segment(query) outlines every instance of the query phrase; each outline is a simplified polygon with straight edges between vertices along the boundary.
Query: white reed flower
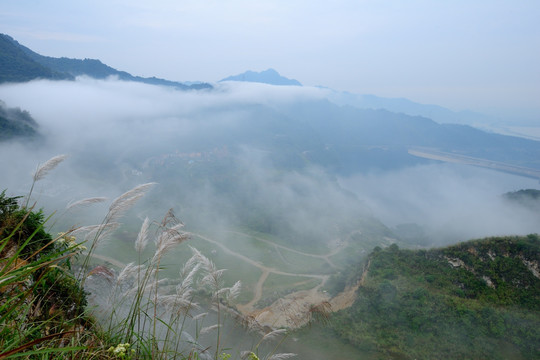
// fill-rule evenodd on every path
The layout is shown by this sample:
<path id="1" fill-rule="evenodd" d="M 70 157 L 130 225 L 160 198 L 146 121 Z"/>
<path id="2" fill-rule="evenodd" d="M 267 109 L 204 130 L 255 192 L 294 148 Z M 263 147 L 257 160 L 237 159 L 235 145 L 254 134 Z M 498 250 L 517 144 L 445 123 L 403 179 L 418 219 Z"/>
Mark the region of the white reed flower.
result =
<path id="1" fill-rule="evenodd" d="M 116 198 L 111 204 L 109 208 L 108 218 L 107 222 L 112 221 L 120 217 L 142 197 L 155 183 L 148 183 L 139 185 Z"/>
<path id="2" fill-rule="evenodd" d="M 203 335 L 212 331 L 220 327 L 220 324 L 216 324 L 214 325 L 202 328 L 200 332 L 200 335 Z"/>
<path id="3" fill-rule="evenodd" d="M 137 237 L 135 244 L 135 249 L 138 253 L 139 252 L 143 251 L 146 246 L 148 242 L 148 231 L 150 223 L 149 219 L 150 218 L 146 217 L 142 225 Z"/>
<path id="4" fill-rule="evenodd" d="M 280 354 L 275 354 L 269 357 L 268 360 L 279 360 L 288 359 L 297 356 L 297 354 L 293 353 L 278 353 Z"/>
<path id="5" fill-rule="evenodd" d="M 281 334 L 283 334 L 287 332 L 287 330 L 285 329 L 276 329 L 264 335 L 262 339 L 261 338 L 261 342 L 263 341 L 272 339 Z"/>
<path id="6" fill-rule="evenodd" d="M 107 198 L 103 197 L 91 197 L 93 198 L 88 198 L 84 199 L 71 203 L 69 203 L 66 207 L 67 210 L 77 207 L 82 207 L 90 205 L 97 203 L 103 202 L 107 200 Z"/>
<path id="7" fill-rule="evenodd" d="M 63 161 L 67 158 L 67 155 L 59 155 L 52 158 L 47 161 L 37 169 L 33 176 L 34 183 L 44 178 L 47 174 L 49 172 L 55 168 Z"/>

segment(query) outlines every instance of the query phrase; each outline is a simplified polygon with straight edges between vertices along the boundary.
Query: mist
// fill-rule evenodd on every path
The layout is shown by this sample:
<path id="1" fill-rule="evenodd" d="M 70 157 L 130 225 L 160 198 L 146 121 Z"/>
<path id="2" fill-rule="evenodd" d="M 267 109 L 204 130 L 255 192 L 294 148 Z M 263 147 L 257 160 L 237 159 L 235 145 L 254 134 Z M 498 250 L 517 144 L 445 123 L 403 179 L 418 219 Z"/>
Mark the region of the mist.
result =
<path id="1" fill-rule="evenodd" d="M 540 232 L 538 216 L 533 210 L 508 201 L 502 195 L 506 192 L 538 187 L 537 180 L 469 166 L 431 161 L 410 162 L 398 167 L 381 165 L 379 171 L 360 169 L 338 172 L 333 163 L 338 158 L 310 125 L 309 118 L 298 120 L 292 108 L 326 100 L 329 93 L 324 89 L 290 86 L 279 87 L 250 83 L 221 83 L 212 91 L 185 92 L 163 87 L 124 82 L 112 78 L 105 80 L 79 78 L 75 81 L 40 81 L 0 85 L 0 99 L 10 106 L 27 110 L 38 123 L 43 137 L 34 141 L 13 141 L 0 143 L 0 183 L 10 196 L 28 194 L 36 167 L 55 155 L 67 154 L 69 158 L 34 187 L 32 199 L 49 214 L 55 211 L 61 218 L 57 225 L 69 227 L 99 223 L 107 209 L 106 204 L 65 214 L 66 203 L 88 197 L 103 196 L 113 199 L 139 183 L 157 182 L 147 195 L 130 213 L 122 233 L 116 239 L 120 244 L 105 245 L 103 252 L 126 263 L 132 261 L 127 238 L 134 238 L 145 216 L 158 221 L 171 207 L 195 236 L 190 243 L 199 248 L 220 266 L 233 268 L 225 277 L 229 287 L 240 276 L 245 276 L 244 305 L 252 298 L 264 268 L 278 282 L 280 276 L 293 276 L 294 281 L 268 291 L 267 298 L 273 301 L 296 290 L 299 275 L 312 274 L 326 279 L 348 264 L 356 263 L 377 245 L 386 246 L 396 241 L 402 246 L 439 246 L 487 236 L 536 233 Z M 403 241 L 399 225 L 416 224 L 428 240 Z M 203 236 L 233 250 L 241 246 L 242 252 L 252 263 L 239 261 L 214 243 L 204 240 Z M 174 271 L 184 260 L 184 254 L 172 253 L 163 264 Z"/>
<path id="2" fill-rule="evenodd" d="M 448 164 L 434 164 L 378 173 L 360 174 L 340 178 L 339 183 L 319 165 L 299 162 L 290 165 L 282 159 L 273 159 L 273 150 L 264 144 L 266 127 L 285 126 L 291 121 L 278 110 L 296 102 L 325 99 L 326 90 L 306 87 L 275 87 L 262 84 L 222 83 L 213 91 L 185 92 L 163 87 L 124 82 L 115 79 L 101 80 L 80 77 L 74 82 L 37 81 L 0 86 L 0 98 L 10 106 L 27 110 L 38 122 L 46 140 L 41 144 L 5 143 L 1 145 L 0 160 L 9 171 L 0 175 L 3 187 L 15 194 L 24 194 L 31 186 L 30 174 L 38 164 L 57 154 L 67 154 L 71 157 L 48 179 L 38 187 L 42 200 L 55 199 L 55 205 L 87 196 L 113 196 L 137 183 L 154 180 L 161 184 L 153 194 L 160 198 L 152 203 L 175 208 L 200 226 L 233 222 L 264 222 L 264 216 L 275 220 L 259 226 L 282 236 L 293 232 L 296 238 L 318 238 L 318 242 L 330 235 L 327 229 L 339 227 L 356 217 L 372 214 L 389 227 L 404 223 L 418 223 L 437 241 L 450 242 L 479 236 L 537 232 L 536 215 L 507 203 L 500 197 L 504 192 L 536 187 L 534 180 L 487 170 Z M 238 207 L 260 210 L 259 219 L 248 219 Z M 215 164 L 215 174 L 194 167 L 205 162 Z M 176 171 L 180 161 L 191 161 L 189 173 Z M 229 174 L 226 184 L 220 176 L 224 171 Z M 191 153 L 199 154 L 199 158 L 188 159 Z M 268 119 L 282 121 L 276 125 Z M 282 171 L 291 166 L 293 171 Z"/>
<path id="3" fill-rule="evenodd" d="M 511 203 L 501 195 L 519 189 L 538 188 L 538 181 L 530 178 L 462 165 L 461 164 L 439 164 L 422 165 L 385 173 L 358 175 L 340 179 L 339 184 L 355 193 L 360 198 L 364 200 L 375 216 L 388 226 L 393 227 L 397 225 L 411 223 L 417 224 L 424 228 L 434 245 L 445 245 L 474 238 L 493 236 L 536 233 L 540 231 L 538 220 L 538 214 L 518 204 Z"/>
<path id="4" fill-rule="evenodd" d="M 285 173 L 276 168 L 269 149 L 251 137 L 267 136 L 256 128 L 272 121 L 273 109 L 302 100 L 323 98 L 325 92 L 316 88 L 283 87 L 277 88 L 262 84 L 227 83 L 210 92 L 183 92 L 168 88 L 123 82 L 114 79 L 102 80 L 80 78 L 74 82 L 35 81 L 24 84 L 4 85 L 0 87 L 0 97 L 10 106 L 16 106 L 29 111 L 38 122 L 45 138 L 44 142 L 26 145 L 16 142 L 2 144 L 0 154 L 2 165 L 12 170 L 1 175 L 2 185 L 14 194 L 25 194 L 31 186 L 31 173 L 37 166 L 56 154 L 66 154 L 70 157 L 51 176 L 38 185 L 35 193 L 44 206 L 54 205 L 56 210 L 63 203 L 91 196 L 114 196 L 141 182 L 156 181 L 160 184 L 153 193 L 156 214 L 160 214 L 168 208 L 174 208 L 196 225 L 210 231 L 215 227 L 221 229 L 229 222 L 264 222 L 264 216 L 282 219 L 260 226 L 273 229 L 282 236 L 289 231 L 308 237 L 329 233 L 324 228 L 334 228 L 339 218 L 346 218 L 358 204 L 357 200 L 341 190 L 332 178 L 319 168 L 307 165 L 298 170 Z M 194 153 L 201 156 L 192 160 L 187 173 L 179 170 L 176 161 L 185 163 Z M 247 215 L 243 206 L 262 213 Z M 228 174 L 227 183 L 220 176 L 224 171 Z M 282 224 L 285 229 L 275 229 Z"/>

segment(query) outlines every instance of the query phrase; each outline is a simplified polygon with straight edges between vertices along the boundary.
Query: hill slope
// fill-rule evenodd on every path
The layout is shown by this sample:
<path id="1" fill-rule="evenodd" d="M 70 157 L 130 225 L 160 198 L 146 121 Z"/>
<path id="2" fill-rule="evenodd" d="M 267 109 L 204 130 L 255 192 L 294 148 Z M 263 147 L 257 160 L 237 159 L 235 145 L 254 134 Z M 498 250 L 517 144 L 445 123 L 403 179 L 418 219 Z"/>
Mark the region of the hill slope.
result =
<path id="1" fill-rule="evenodd" d="M 398 249 L 395 245 L 383 250 L 376 248 L 366 265 L 367 275 L 358 291 L 358 297 L 353 306 L 336 314 L 331 325 L 338 335 L 359 347 L 368 350 L 377 350 L 400 359 L 464 358 L 487 359 L 527 359 L 540 357 L 540 239 L 536 234 L 525 237 L 503 237 L 472 241 L 441 249 L 412 251 Z M 357 277 L 363 272 L 359 266 Z"/>
<path id="2" fill-rule="evenodd" d="M 28 81 L 39 78 L 59 80 L 68 79 L 72 79 L 73 77 L 64 73 L 56 71 L 38 62 L 27 54 L 19 44 L 10 37 L 0 33 L 0 83 L 7 82 L 21 82 Z"/>
<path id="3" fill-rule="evenodd" d="M 28 112 L 17 108 L 8 108 L 4 102 L 0 100 L 0 141 L 18 137 L 34 137 L 38 135 L 37 129 L 38 125 Z"/>
<path id="4" fill-rule="evenodd" d="M 140 82 L 155 85 L 171 86 L 184 90 L 195 89 L 193 90 L 212 88 L 210 84 L 202 83 L 187 85 L 182 83 L 153 77 L 147 78 L 132 75 L 124 71 L 120 71 L 104 64 L 100 60 L 94 59 L 86 59 L 82 60 L 63 57 L 59 58 L 50 57 L 41 55 L 20 44 L 8 35 L 0 34 L 0 82 L 23 82 L 39 78 L 59 80 L 68 79 L 74 79 L 74 77 L 83 75 L 99 79 L 103 79 L 112 76 L 117 76 L 120 80 Z"/>

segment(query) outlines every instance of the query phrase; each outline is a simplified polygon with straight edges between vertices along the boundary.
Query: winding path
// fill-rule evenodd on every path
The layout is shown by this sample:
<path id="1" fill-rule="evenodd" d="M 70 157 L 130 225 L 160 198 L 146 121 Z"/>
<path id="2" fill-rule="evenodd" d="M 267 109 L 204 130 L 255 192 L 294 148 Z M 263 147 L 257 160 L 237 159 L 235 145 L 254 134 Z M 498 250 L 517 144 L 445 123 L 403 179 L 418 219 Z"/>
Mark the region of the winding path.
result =
<path id="1" fill-rule="evenodd" d="M 233 231 L 225 231 L 227 232 L 244 236 L 250 237 L 262 242 L 272 245 L 277 249 L 279 248 L 295 253 L 308 257 L 318 258 L 325 260 L 328 264 L 334 268 L 338 267 L 328 258 L 336 254 L 340 251 L 346 246 L 345 242 L 336 247 L 329 253 L 325 255 L 313 254 L 304 252 L 284 246 L 263 238 L 257 236 L 246 234 L 241 232 Z M 283 259 L 284 260 L 283 256 L 278 250 L 278 252 Z"/>
<path id="2" fill-rule="evenodd" d="M 254 305 L 261 299 L 262 295 L 264 282 L 271 273 L 279 275 L 304 277 L 322 280 L 320 284 L 309 291 L 315 293 L 326 283 L 330 276 L 329 275 L 309 274 L 292 273 L 286 272 L 270 267 L 268 267 L 230 249 L 221 243 L 217 241 L 196 233 L 190 233 L 194 236 L 211 243 L 219 247 L 225 252 L 242 260 L 260 269 L 262 273 L 254 288 L 253 297 L 248 303 L 237 306 L 242 312 L 247 313 L 251 312 L 255 310 Z M 343 245 L 332 250 L 329 254 L 323 255 L 319 255 L 307 253 L 286 247 L 265 239 L 238 232 L 229 231 L 228 232 L 251 237 L 274 246 L 276 249 L 279 248 L 300 254 L 304 256 L 325 259 L 333 268 L 337 267 L 327 258 L 338 253 L 344 246 Z"/>
<path id="3" fill-rule="evenodd" d="M 304 301 L 306 305 L 329 300 L 328 295 L 319 292 L 320 288 L 325 285 L 330 275 L 295 273 L 286 272 L 272 267 L 266 266 L 248 257 L 229 248 L 220 242 L 196 233 L 188 233 L 188 234 L 217 246 L 229 255 L 237 258 L 242 261 L 260 269 L 262 273 L 254 287 L 253 292 L 253 296 L 250 301 L 245 304 L 240 304 L 236 307 L 245 315 L 251 314 L 257 311 L 255 305 L 262 297 L 264 284 L 270 274 L 274 274 L 288 276 L 302 277 L 310 279 L 316 279 L 321 280 L 319 284 L 311 289 L 298 292 L 298 294 L 302 293 L 304 297 Z M 289 251 L 303 256 L 325 260 L 331 267 L 337 269 L 337 267 L 330 259 L 330 257 L 337 254 L 347 246 L 346 240 L 341 242 L 327 254 L 323 255 L 307 253 L 299 250 L 293 249 L 283 245 L 277 244 L 272 241 L 259 237 L 235 231 L 228 231 L 229 233 L 236 234 L 255 239 L 273 246 L 279 255 L 282 261 L 289 263 L 280 250 Z M 108 256 L 96 254 L 92 254 L 91 256 L 108 262 L 115 266 L 122 268 L 126 265 L 115 259 Z M 288 297 L 292 295 L 296 301 L 300 301 L 298 297 L 294 297 L 293 293 L 287 296 Z M 366 275 L 363 274 L 362 281 Z M 300 283 L 306 282 L 302 280 Z"/>

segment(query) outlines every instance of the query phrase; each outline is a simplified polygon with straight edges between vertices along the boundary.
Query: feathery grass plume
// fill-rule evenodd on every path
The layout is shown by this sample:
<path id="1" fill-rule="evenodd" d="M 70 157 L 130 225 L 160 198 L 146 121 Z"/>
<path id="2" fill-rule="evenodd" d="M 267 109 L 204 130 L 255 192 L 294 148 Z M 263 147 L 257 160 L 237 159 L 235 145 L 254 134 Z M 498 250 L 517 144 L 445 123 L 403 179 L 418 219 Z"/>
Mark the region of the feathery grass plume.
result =
<path id="1" fill-rule="evenodd" d="M 183 226 L 182 222 L 176 217 L 172 208 L 170 208 L 167 212 L 162 221 L 161 224 L 162 227 L 169 227 L 174 226 L 180 224 Z"/>
<path id="2" fill-rule="evenodd" d="M 214 264 L 214 263 L 205 256 L 198 250 L 195 248 L 190 246 L 190 248 L 194 254 L 193 256 L 194 256 L 198 263 L 200 263 L 202 267 L 207 273 L 211 273 L 217 270 Z"/>
<path id="3" fill-rule="evenodd" d="M 253 315 L 246 315 L 248 316 L 243 316 L 239 318 L 239 320 L 242 325 L 247 331 L 251 333 L 255 333 L 256 332 L 261 333 L 264 331 L 264 327 L 259 323 Z"/>
<path id="4" fill-rule="evenodd" d="M 55 168 L 63 161 L 67 158 L 67 155 L 58 155 L 54 157 L 45 162 L 43 165 L 39 166 L 33 176 L 33 181 L 36 182 L 42 179 L 46 176 L 48 172 L 52 171 Z"/>
<path id="5" fill-rule="evenodd" d="M 82 207 L 106 201 L 108 199 L 105 197 L 94 197 L 90 198 L 87 198 L 79 200 L 75 202 L 70 203 L 66 206 L 66 210 L 68 210 L 72 209 L 76 207 Z"/>
<path id="6" fill-rule="evenodd" d="M 111 270 L 104 266 L 100 265 L 98 265 L 88 273 L 88 276 L 94 275 L 98 275 L 104 278 L 105 278 L 111 285 L 115 276 L 113 272 Z"/>
<path id="7" fill-rule="evenodd" d="M 85 226 L 74 229 L 71 231 L 72 235 L 79 237 L 84 234 L 84 241 L 95 241 L 98 234 L 99 234 L 98 241 L 102 240 L 108 236 L 117 229 L 120 224 L 118 223 L 110 223 L 106 224 L 94 225 Z"/>
<path id="8" fill-rule="evenodd" d="M 201 313 L 197 315 L 192 317 L 192 321 L 199 321 L 197 320 L 201 319 L 205 318 L 208 314 L 208 312 L 204 312 L 202 313 Z"/>
<path id="9" fill-rule="evenodd" d="M 210 326 L 202 328 L 200 331 L 200 335 L 203 335 L 208 333 L 216 329 L 222 325 L 218 324 L 215 324 Z"/>
<path id="10" fill-rule="evenodd" d="M 31 187 L 29 192 L 26 196 L 26 200 L 24 208 L 28 208 L 33 191 L 36 182 L 44 178 L 47 174 L 49 172 L 55 168 L 63 161 L 67 158 L 67 155 L 58 155 L 46 161 L 43 165 L 39 166 L 33 175 L 33 179 Z"/>
<path id="11" fill-rule="evenodd" d="M 142 252 L 146 246 L 148 242 L 148 233 L 150 222 L 148 217 L 146 217 L 142 225 L 135 242 L 135 250 L 138 252 Z"/>
<path id="12" fill-rule="evenodd" d="M 272 339 L 278 336 L 279 335 L 284 334 L 288 331 L 285 329 L 276 329 L 264 335 L 260 341 L 261 342 Z"/>
<path id="13" fill-rule="evenodd" d="M 241 281 L 237 281 L 232 287 L 228 288 L 228 292 L 225 299 L 227 302 L 231 302 L 235 299 L 237 298 L 240 293 L 241 287 Z"/>
<path id="14" fill-rule="evenodd" d="M 189 239 L 190 235 L 184 232 L 180 232 L 179 229 L 184 225 L 177 225 L 170 229 L 166 229 L 161 233 L 156 241 L 157 245 L 157 248 L 152 261 L 157 261 L 171 248 Z"/>
<path id="15" fill-rule="evenodd" d="M 152 182 L 139 185 L 121 195 L 114 200 L 109 207 L 109 212 L 107 216 L 107 222 L 115 220 L 122 216 L 125 212 L 139 200 L 150 188 L 157 183 Z"/>
<path id="16" fill-rule="evenodd" d="M 297 354 L 293 353 L 278 353 L 280 354 L 275 354 L 269 357 L 268 360 L 279 360 L 288 359 L 297 356 Z"/>
<path id="17" fill-rule="evenodd" d="M 116 281 L 117 284 L 121 284 L 129 278 L 134 276 L 140 271 L 146 267 L 143 265 L 137 265 L 136 266 L 134 262 L 131 262 L 124 267 L 119 274 Z"/>
<path id="18" fill-rule="evenodd" d="M 108 238 L 114 233 L 120 225 L 120 223 L 114 222 L 109 222 L 111 223 L 106 223 L 90 227 L 93 228 L 85 235 L 84 240 L 87 241 L 91 241 L 93 246 L 92 250 L 101 242 Z"/>
<path id="19" fill-rule="evenodd" d="M 197 309 L 199 304 L 194 303 L 191 298 L 187 298 L 180 296 L 176 294 L 170 295 L 158 295 L 158 299 L 157 297 L 158 304 L 170 308 L 168 309 L 177 313 L 184 312 L 191 309 Z"/>

